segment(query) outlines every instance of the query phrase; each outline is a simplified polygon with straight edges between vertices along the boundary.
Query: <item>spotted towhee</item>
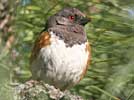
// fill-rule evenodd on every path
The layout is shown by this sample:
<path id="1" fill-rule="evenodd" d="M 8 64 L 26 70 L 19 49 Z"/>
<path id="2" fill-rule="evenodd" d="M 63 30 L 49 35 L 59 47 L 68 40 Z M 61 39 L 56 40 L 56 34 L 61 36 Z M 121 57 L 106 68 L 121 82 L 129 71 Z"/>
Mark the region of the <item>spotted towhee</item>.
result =
<path id="1" fill-rule="evenodd" d="M 35 42 L 32 52 L 31 59 L 31 69 L 33 77 L 33 78 L 42 80 L 47 83 L 54 86 L 59 89 L 64 90 L 75 85 L 76 84 L 82 79 L 86 72 L 88 68 L 91 56 L 89 43 L 87 39 L 86 33 L 84 30 L 84 25 L 88 23 L 91 20 L 85 16 L 82 12 L 75 8 L 71 8 L 69 7 L 61 10 L 52 16 L 47 20 L 46 26 L 46 30 L 41 32 L 39 36 Z"/>

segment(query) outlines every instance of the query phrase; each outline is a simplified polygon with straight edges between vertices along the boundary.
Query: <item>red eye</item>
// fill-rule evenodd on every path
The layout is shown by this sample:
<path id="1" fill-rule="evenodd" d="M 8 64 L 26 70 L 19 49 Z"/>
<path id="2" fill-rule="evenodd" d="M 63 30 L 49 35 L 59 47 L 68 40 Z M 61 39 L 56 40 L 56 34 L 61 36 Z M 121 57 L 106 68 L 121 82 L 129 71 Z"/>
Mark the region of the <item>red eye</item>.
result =
<path id="1" fill-rule="evenodd" d="M 73 16 L 69 16 L 70 21 L 71 20 L 74 20 L 76 18 Z"/>

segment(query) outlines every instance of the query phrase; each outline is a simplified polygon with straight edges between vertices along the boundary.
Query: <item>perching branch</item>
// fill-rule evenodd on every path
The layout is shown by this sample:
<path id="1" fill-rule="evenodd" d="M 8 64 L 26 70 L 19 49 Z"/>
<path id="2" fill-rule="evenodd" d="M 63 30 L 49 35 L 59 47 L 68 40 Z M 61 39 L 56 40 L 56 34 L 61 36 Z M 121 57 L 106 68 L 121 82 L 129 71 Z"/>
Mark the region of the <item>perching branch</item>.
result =
<path id="1" fill-rule="evenodd" d="M 15 100 L 85 100 L 81 98 L 83 97 L 77 96 L 79 95 L 74 95 L 72 94 L 67 90 L 63 92 L 58 89 L 54 88 L 54 86 L 49 85 L 42 82 L 35 81 L 31 80 L 33 81 L 29 81 L 23 84 L 18 84 L 15 88 Z"/>

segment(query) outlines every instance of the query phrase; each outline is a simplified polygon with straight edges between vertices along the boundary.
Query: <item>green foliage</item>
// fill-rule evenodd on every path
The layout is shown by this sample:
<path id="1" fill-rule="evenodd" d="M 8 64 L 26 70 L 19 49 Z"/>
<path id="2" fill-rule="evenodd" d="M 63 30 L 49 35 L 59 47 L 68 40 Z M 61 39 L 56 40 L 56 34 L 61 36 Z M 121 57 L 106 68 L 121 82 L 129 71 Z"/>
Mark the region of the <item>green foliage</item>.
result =
<path id="1" fill-rule="evenodd" d="M 3 87 L 2 82 L 6 82 L 3 80 L 8 80 L 9 74 L 4 75 L 6 73 L 11 73 L 13 80 L 17 80 L 19 82 L 25 82 L 30 77 L 29 64 L 29 58 L 31 49 L 34 41 L 37 36 L 41 30 L 45 28 L 45 23 L 48 17 L 52 15 L 56 12 L 64 7 L 69 6 L 75 7 L 86 13 L 86 15 L 92 18 L 92 22 L 86 25 L 85 29 L 86 29 L 89 42 L 91 43 L 92 49 L 92 59 L 90 67 L 84 79 L 76 86 L 70 90 L 72 93 L 81 95 L 84 99 L 103 100 L 115 100 L 117 97 L 123 100 L 134 100 L 134 65 L 133 61 L 134 57 L 134 9 L 134 1 L 132 0 L 117 0 L 48 0 L 27 0 L 30 2 L 24 3 L 22 1 L 18 3 L 14 17 L 15 22 L 13 26 L 15 32 L 13 34 L 15 37 L 15 42 L 11 50 L 7 51 L 3 49 L 6 43 L 4 39 L 0 43 L 0 66 L 1 72 L 0 76 L 1 80 L 0 82 Z M 14 51 L 16 55 L 14 60 L 11 55 Z M 0 35 L 0 41 L 2 36 Z"/>

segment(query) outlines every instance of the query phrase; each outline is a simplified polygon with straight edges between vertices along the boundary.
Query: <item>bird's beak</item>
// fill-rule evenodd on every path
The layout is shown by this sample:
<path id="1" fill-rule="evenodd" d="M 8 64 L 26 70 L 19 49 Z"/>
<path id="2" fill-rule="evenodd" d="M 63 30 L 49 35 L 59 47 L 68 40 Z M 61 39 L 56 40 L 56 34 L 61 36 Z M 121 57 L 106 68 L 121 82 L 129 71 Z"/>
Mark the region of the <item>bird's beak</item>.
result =
<path id="1" fill-rule="evenodd" d="M 85 25 L 92 20 L 90 19 L 92 18 L 84 17 L 80 20 L 79 24 L 80 22 L 80 25 Z"/>

